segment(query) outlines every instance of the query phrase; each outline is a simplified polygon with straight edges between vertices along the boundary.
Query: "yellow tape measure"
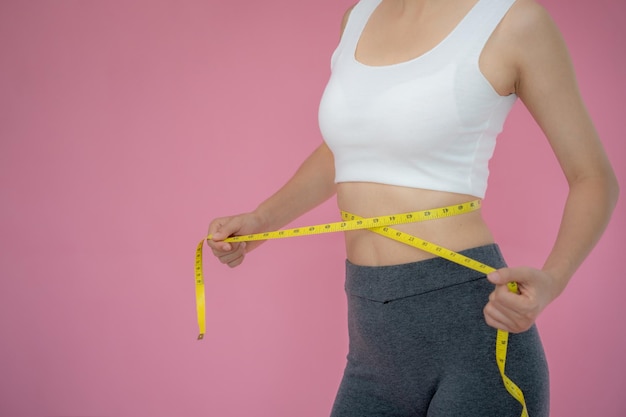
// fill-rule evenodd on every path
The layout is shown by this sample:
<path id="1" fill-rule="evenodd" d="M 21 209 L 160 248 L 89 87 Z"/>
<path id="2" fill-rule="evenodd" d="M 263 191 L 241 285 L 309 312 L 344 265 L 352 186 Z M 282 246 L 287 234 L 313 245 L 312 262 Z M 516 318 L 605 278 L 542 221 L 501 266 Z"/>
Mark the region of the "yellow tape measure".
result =
<path id="1" fill-rule="evenodd" d="M 364 218 L 342 211 L 342 221 L 332 223 L 239 236 L 232 236 L 222 241 L 227 242 L 239 242 L 277 239 L 354 230 L 367 229 L 373 232 L 416 248 L 487 275 L 496 269 L 463 255 L 417 237 L 394 229 L 389 226 L 423 221 L 454 216 L 478 210 L 481 206 L 481 200 L 476 200 L 467 203 L 428 210 L 368 218 Z M 506 390 L 523 406 L 521 417 L 529 417 L 523 393 L 519 387 L 505 374 L 505 367 L 509 333 L 498 329 L 496 339 L 496 347 L 495 351 L 497 364 Z M 205 316 L 205 294 L 202 261 L 202 252 L 204 241 L 212 239 L 210 235 L 198 243 L 196 254 L 195 270 L 196 286 L 196 301 L 199 331 L 198 340 L 202 340 L 206 331 Z M 507 285 L 511 292 L 518 292 L 517 283 L 511 282 Z"/>

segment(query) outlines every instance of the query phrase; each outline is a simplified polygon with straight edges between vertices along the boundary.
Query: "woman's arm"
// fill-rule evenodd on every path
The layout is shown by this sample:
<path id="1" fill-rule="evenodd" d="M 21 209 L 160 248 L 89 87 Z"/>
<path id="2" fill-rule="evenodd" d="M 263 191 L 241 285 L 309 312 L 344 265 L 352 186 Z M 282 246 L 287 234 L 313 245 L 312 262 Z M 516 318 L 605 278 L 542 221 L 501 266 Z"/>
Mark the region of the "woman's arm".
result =
<path id="1" fill-rule="evenodd" d="M 256 210 L 250 213 L 214 219 L 210 224 L 208 234 L 212 236 L 212 240 L 207 241 L 215 256 L 219 258 L 221 262 L 233 267 L 241 264 L 246 253 L 262 243 L 258 241 L 231 245 L 232 244 L 220 241 L 235 233 L 240 235 L 278 229 L 330 198 L 336 191 L 334 180 L 334 157 L 326 144 L 322 143 L 304 162 L 292 178 L 277 192 L 258 206 Z M 343 33 L 353 6 L 344 13 L 339 33 Z"/>
<path id="2" fill-rule="evenodd" d="M 221 262 L 233 267 L 239 265 L 243 260 L 245 254 L 262 242 L 255 242 L 232 244 L 220 241 L 230 236 L 262 232 L 278 229 L 325 201 L 335 194 L 334 171 L 334 158 L 329 148 L 324 142 L 305 160 L 291 179 L 273 195 L 259 205 L 257 209 L 250 213 L 218 218 L 211 222 L 207 233 L 213 236 L 207 243 Z"/>
<path id="3" fill-rule="evenodd" d="M 495 327 L 514 332 L 526 331 L 533 323 L 540 312 L 563 291 L 574 273 L 598 241 L 607 225 L 617 201 L 619 189 L 615 175 L 581 98 L 567 49 L 556 26 L 543 8 L 531 0 L 518 0 L 511 10 L 508 29 L 515 35 L 511 37 L 512 52 L 516 59 L 517 77 L 516 92 L 545 134 L 558 160 L 569 185 L 569 192 L 556 241 L 542 269 L 522 268 L 507 268 L 491 275 L 489 280 L 498 285 L 485 309 L 485 315 L 488 323 Z M 517 281 L 521 290 L 519 295 L 508 293 L 505 283 Z"/>

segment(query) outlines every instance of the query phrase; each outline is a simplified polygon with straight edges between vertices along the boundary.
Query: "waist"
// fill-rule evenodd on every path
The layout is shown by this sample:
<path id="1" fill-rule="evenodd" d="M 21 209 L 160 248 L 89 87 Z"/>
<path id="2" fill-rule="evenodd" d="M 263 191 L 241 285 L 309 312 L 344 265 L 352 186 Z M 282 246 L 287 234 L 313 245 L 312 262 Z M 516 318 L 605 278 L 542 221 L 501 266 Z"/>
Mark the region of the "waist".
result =
<path id="1" fill-rule="evenodd" d="M 396 265 L 382 266 L 368 266 L 356 265 L 346 260 L 346 276 L 345 289 L 350 294 L 374 301 L 385 302 L 421 294 L 460 284 L 485 278 L 485 275 L 442 258 L 436 258 Z M 505 267 L 506 263 L 497 244 L 490 244 L 483 246 L 467 249 L 459 253 L 495 268 Z"/>
<path id="2" fill-rule="evenodd" d="M 473 196 L 371 183 L 340 183 L 337 187 L 339 209 L 364 217 L 373 217 L 428 209 L 466 203 L 477 198 Z M 482 217 L 481 209 L 472 212 L 444 218 L 394 226 L 394 228 L 454 251 L 458 251 L 494 243 L 493 236 Z M 395 241 L 367 230 L 345 232 L 346 258 L 355 265 L 372 266 L 387 266 L 419 261 L 432 258 L 431 254 Z"/>

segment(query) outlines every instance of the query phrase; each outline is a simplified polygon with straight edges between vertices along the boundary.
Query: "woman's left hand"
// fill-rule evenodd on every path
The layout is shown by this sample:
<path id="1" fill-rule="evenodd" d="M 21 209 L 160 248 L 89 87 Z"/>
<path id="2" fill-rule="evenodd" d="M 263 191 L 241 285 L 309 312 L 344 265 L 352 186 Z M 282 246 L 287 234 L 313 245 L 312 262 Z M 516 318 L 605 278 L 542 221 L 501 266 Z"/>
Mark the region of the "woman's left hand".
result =
<path id="1" fill-rule="evenodd" d="M 520 333 L 530 329 L 541 312 L 556 296 L 555 281 L 547 273 L 537 269 L 525 267 L 517 268 L 503 268 L 486 276 L 496 287 L 489 297 L 489 301 L 484 309 L 484 314 L 487 324 L 495 328 L 513 333 Z M 506 285 L 510 282 L 517 282 L 519 293 L 512 293 Z"/>

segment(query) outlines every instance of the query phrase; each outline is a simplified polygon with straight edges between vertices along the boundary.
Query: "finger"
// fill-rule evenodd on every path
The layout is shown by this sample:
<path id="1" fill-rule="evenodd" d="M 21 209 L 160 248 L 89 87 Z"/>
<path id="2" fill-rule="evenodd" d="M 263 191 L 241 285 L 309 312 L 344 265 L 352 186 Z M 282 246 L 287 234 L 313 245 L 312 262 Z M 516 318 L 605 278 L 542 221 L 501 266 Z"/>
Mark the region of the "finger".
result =
<path id="1" fill-rule="evenodd" d="M 222 242 L 218 242 L 208 241 L 208 245 L 212 250 L 213 254 L 217 257 L 221 257 L 226 256 L 230 254 L 245 250 L 246 246 L 246 242 L 234 243 Z"/>
<path id="2" fill-rule="evenodd" d="M 490 326 L 502 330 L 509 331 L 508 318 L 498 310 L 491 304 L 487 304 L 483 309 L 483 313 L 486 323 Z"/>
<path id="3" fill-rule="evenodd" d="M 516 281 L 512 278 L 510 270 L 506 268 L 504 268 L 493 272 L 487 275 L 488 280 L 498 288 L 501 287 L 506 287 L 509 292 L 514 293 L 519 293 L 519 287 Z"/>
<path id="4" fill-rule="evenodd" d="M 222 219 L 214 225 L 212 224 L 209 228 L 209 235 L 211 236 L 211 240 L 216 241 L 220 241 L 232 235 L 234 235 L 241 229 L 242 225 L 242 219 L 238 216 L 226 219 Z"/>
<path id="5" fill-rule="evenodd" d="M 493 284 L 499 286 L 508 284 L 512 279 L 511 275 L 511 271 L 507 268 L 502 268 L 487 275 L 488 280 Z"/>
<path id="6" fill-rule="evenodd" d="M 497 329 L 507 331 L 513 333 L 519 333 L 528 330 L 532 324 L 532 321 L 526 320 L 515 315 L 511 316 L 508 313 L 497 308 L 492 304 L 487 304 L 483 311 L 485 320 L 488 325 Z"/>
<path id="7" fill-rule="evenodd" d="M 227 253 L 214 253 L 218 258 L 221 263 L 230 265 L 241 257 L 243 261 L 243 257 L 245 254 L 245 242 L 238 245 L 236 249 Z"/>
<path id="8" fill-rule="evenodd" d="M 490 294 L 489 301 L 484 309 L 485 320 L 493 327 L 500 326 L 499 328 L 515 333 L 526 331 L 533 325 L 537 315 L 526 303 L 520 302 L 524 297 L 509 292 L 502 287 L 499 287 Z"/>
<path id="9" fill-rule="evenodd" d="M 238 221 L 232 218 L 218 218 L 209 225 L 208 234 L 207 243 L 210 248 L 213 249 L 215 255 L 219 256 L 223 254 L 219 252 L 227 252 L 236 250 L 236 244 L 232 244 L 227 242 L 220 242 L 236 232 L 240 226 Z"/>
<path id="10" fill-rule="evenodd" d="M 512 295 L 516 298 L 520 297 L 502 289 L 496 289 L 489 295 L 489 301 L 485 307 L 489 307 L 490 311 L 495 312 L 511 320 L 518 320 L 523 317 L 518 308 L 519 308 L 516 304 L 516 300 L 507 300 Z"/>
<path id="11" fill-rule="evenodd" d="M 536 280 L 536 274 L 533 273 L 533 269 L 526 267 L 520 267 L 516 268 L 503 268 L 489 274 L 487 277 L 489 281 L 496 285 L 506 285 L 511 282 L 515 282 L 521 285 L 532 282 Z"/>
<path id="12" fill-rule="evenodd" d="M 219 257 L 220 262 L 231 267 L 239 264 L 243 261 L 244 255 L 244 254 L 240 252 L 236 252 L 222 257 Z"/>
<path id="13" fill-rule="evenodd" d="M 225 254 L 225 252 L 231 252 L 237 250 L 238 244 L 234 243 L 225 242 L 219 241 L 214 241 L 210 239 L 207 240 L 207 244 L 212 250 L 214 255 L 219 257 Z"/>
<path id="14" fill-rule="evenodd" d="M 497 285 L 494 289 L 490 295 L 489 300 L 499 306 L 502 306 L 507 308 L 513 310 L 524 308 L 524 304 L 527 300 L 526 296 L 518 292 L 512 292 L 507 285 Z"/>
<path id="15" fill-rule="evenodd" d="M 217 218 L 212 221 L 209 225 L 207 235 L 211 236 L 217 232 L 221 227 L 229 221 L 229 218 Z"/>
<path id="16" fill-rule="evenodd" d="M 509 332 L 510 332 L 509 327 L 502 321 L 500 321 L 493 317 L 493 316 L 486 315 L 484 316 L 486 324 L 489 326 L 495 329 L 504 331 Z"/>
<path id="17" fill-rule="evenodd" d="M 518 294 L 509 292 L 505 287 L 498 287 L 490 296 L 488 306 L 488 311 L 491 312 L 493 317 L 500 321 L 505 323 L 507 327 L 511 331 L 519 332 L 528 329 L 534 321 L 536 317 L 533 310 L 529 306 L 527 298 Z"/>
<path id="18" fill-rule="evenodd" d="M 243 262 L 245 256 L 243 255 L 238 258 L 226 264 L 227 265 L 232 268 L 233 268 L 239 265 Z"/>

